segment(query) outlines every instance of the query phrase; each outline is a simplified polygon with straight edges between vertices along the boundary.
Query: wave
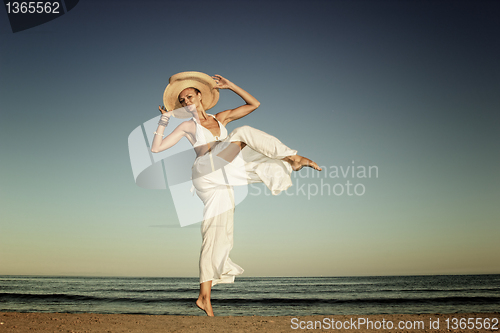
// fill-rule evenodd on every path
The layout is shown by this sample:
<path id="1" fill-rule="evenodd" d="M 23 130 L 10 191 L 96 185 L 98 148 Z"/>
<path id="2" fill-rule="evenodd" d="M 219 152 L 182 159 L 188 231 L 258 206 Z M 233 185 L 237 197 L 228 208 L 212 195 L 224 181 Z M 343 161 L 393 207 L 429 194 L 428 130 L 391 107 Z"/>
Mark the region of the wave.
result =
<path id="1" fill-rule="evenodd" d="M 322 304 L 335 304 L 339 305 L 346 304 L 392 304 L 397 305 L 414 304 L 418 303 L 423 304 L 491 304 L 500 303 L 500 297 L 450 296 L 452 297 L 429 297 L 407 298 L 363 298 L 341 299 L 309 298 L 285 298 L 281 297 L 251 298 L 213 298 L 213 303 L 224 304 L 243 304 L 290 305 L 295 304 L 300 305 L 313 304 L 317 305 Z M 43 301 L 62 302 L 66 301 L 71 302 L 100 302 L 109 303 L 118 302 L 138 304 L 139 303 L 147 304 L 152 303 L 178 303 L 193 302 L 197 297 L 153 297 L 149 298 L 139 297 L 114 297 L 68 294 L 38 294 L 16 293 L 0 293 L 0 302 L 17 301 Z"/>
<path id="2" fill-rule="evenodd" d="M 237 304 L 246 303 L 269 304 L 273 304 L 277 305 L 282 304 L 299 304 L 303 305 L 308 304 L 340 304 L 338 305 L 347 304 L 392 304 L 396 305 L 413 304 L 421 304 L 425 303 L 440 304 L 446 303 L 455 304 L 489 304 L 497 302 L 500 302 L 500 297 L 438 297 L 434 298 L 370 298 L 340 299 L 328 299 L 306 298 L 266 298 L 246 299 L 242 298 L 224 299 L 213 299 L 213 303 L 224 304 Z"/>
<path id="3" fill-rule="evenodd" d="M 70 301 L 77 302 L 75 301 L 88 302 L 104 302 L 108 303 L 115 302 L 143 303 L 176 302 L 183 302 L 190 301 L 195 298 L 191 298 L 159 297 L 151 298 L 129 297 L 110 297 L 86 295 L 64 294 L 38 294 L 16 293 L 0 293 L 0 302 L 15 301 L 48 301 L 57 302 Z"/>

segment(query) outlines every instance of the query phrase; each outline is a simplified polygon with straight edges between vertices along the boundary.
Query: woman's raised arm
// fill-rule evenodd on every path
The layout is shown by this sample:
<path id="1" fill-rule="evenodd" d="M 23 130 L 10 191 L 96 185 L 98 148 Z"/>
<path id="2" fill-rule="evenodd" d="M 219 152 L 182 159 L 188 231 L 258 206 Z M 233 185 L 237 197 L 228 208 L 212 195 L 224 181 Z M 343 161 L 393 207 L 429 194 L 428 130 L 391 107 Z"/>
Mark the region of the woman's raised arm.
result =
<path id="1" fill-rule="evenodd" d="M 216 116 L 219 121 L 224 125 L 232 121 L 243 117 L 247 115 L 256 109 L 260 106 L 260 102 L 254 97 L 249 93 L 243 89 L 227 79 L 219 75 L 216 75 L 212 77 L 216 82 L 218 89 L 230 89 L 238 95 L 244 100 L 246 104 L 236 108 L 220 112 Z"/>

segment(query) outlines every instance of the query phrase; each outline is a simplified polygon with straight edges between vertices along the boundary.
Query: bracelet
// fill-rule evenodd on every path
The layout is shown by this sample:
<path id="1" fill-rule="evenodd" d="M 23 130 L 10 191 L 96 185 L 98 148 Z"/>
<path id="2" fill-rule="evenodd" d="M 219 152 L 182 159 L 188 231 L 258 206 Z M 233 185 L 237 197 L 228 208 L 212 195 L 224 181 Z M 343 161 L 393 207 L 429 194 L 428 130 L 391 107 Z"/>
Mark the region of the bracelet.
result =
<path id="1" fill-rule="evenodd" d="M 164 135 L 156 132 L 153 133 L 156 135 L 161 135 L 163 139 Z"/>
<path id="2" fill-rule="evenodd" d="M 167 126 L 169 122 L 169 119 L 170 117 L 163 115 L 162 115 L 158 124 L 158 125 L 163 126 Z M 165 119 L 166 117 L 166 121 Z"/>

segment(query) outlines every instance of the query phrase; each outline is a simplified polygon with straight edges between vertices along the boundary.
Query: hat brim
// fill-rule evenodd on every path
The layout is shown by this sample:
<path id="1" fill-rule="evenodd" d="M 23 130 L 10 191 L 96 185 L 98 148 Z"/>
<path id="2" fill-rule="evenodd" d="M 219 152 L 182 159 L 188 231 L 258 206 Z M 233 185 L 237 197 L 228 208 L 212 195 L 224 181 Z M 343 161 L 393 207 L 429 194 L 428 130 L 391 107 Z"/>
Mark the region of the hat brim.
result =
<path id="1" fill-rule="evenodd" d="M 168 111 L 183 108 L 178 99 L 179 94 L 186 88 L 196 88 L 201 92 L 203 109 L 208 110 L 217 104 L 219 97 L 219 92 L 215 82 L 209 75 L 199 72 L 181 72 L 170 77 L 169 83 L 164 92 L 163 99 L 164 105 Z M 179 113 L 179 116 L 173 114 L 178 118 L 182 118 L 183 113 Z"/>

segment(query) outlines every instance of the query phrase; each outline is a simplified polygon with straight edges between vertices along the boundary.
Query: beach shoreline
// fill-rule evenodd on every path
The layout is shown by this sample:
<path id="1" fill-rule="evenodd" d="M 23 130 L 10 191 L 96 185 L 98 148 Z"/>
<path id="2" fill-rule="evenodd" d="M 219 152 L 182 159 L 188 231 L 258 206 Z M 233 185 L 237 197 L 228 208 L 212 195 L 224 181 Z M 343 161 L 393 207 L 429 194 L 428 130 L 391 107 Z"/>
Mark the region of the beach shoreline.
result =
<path id="1" fill-rule="evenodd" d="M 197 332 L 255 332 L 259 331 L 274 332 L 304 331 L 325 332 L 465 332 L 499 332 L 500 312 L 490 313 L 419 314 L 340 315 L 288 316 L 224 316 L 212 318 L 204 316 L 146 315 L 128 314 L 104 314 L 84 313 L 0 312 L 0 332 L 63 332 L 72 333 L 95 332 Z M 485 329 L 486 324 L 490 329 Z"/>

